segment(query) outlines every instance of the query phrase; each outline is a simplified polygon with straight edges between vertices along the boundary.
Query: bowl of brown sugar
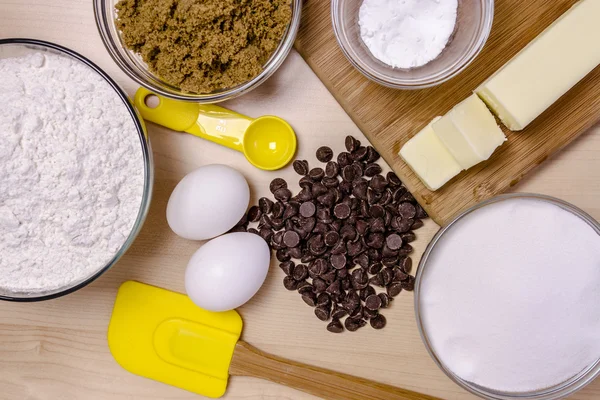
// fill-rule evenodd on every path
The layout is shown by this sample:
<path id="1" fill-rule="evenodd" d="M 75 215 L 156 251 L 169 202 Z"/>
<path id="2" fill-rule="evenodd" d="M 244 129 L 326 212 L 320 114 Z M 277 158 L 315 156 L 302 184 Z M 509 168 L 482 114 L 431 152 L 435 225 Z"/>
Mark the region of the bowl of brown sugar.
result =
<path id="1" fill-rule="evenodd" d="M 127 75 L 141 85 L 158 94 L 174 99 L 210 103 L 219 102 L 239 96 L 257 87 L 275 72 L 290 52 L 299 28 L 302 0 L 93 0 L 96 22 L 103 41 L 112 58 Z"/>

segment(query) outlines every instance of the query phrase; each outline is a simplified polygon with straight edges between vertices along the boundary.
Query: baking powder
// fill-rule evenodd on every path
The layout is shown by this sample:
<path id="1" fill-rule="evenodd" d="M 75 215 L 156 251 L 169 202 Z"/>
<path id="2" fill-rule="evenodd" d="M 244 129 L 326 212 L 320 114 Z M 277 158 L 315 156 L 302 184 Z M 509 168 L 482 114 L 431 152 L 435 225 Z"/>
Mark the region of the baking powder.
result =
<path id="1" fill-rule="evenodd" d="M 144 184 L 144 165 L 140 139 L 131 115 L 117 94 L 101 76 L 83 64 L 70 58 L 50 53 L 33 53 L 23 57 L 0 59 L 0 176 L 0 287 L 3 292 L 39 292 L 57 289 L 82 281 L 101 269 L 121 248 L 132 229 L 140 208 Z"/>
<path id="2" fill-rule="evenodd" d="M 359 11 L 359 17 L 360 35 L 374 57 L 395 68 L 412 68 L 422 66 L 437 58 L 446 46 L 454 30 L 457 17 L 458 0 L 364 0 Z"/>
<path id="3" fill-rule="evenodd" d="M 595 362 L 600 355 L 600 236 L 588 223 L 558 206 L 544 201 L 532 199 L 510 199 L 489 205 L 473 212 L 457 222 L 440 240 L 433 250 L 422 279 L 420 303 L 422 321 L 433 349 L 445 366 L 463 379 L 490 389 L 512 392 L 526 392 L 550 387 L 564 382 Z"/>

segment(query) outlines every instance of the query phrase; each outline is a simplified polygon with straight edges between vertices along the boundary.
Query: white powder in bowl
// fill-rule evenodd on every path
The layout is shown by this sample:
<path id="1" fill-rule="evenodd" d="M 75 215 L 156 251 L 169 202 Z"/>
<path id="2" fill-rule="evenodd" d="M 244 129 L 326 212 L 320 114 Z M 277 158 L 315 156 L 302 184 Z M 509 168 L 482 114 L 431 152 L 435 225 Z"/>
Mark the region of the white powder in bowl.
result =
<path id="1" fill-rule="evenodd" d="M 422 323 L 434 351 L 444 365 L 462 379 L 490 389 L 509 392 L 529 392 L 557 385 L 576 375 L 600 358 L 600 236 L 587 222 L 555 204 L 540 200 L 522 198 L 505 200 L 485 206 L 467 215 L 448 230 L 433 249 L 421 279 L 420 302 Z"/>
<path id="2" fill-rule="evenodd" d="M 406 69 L 423 66 L 438 57 L 445 48 L 453 33 L 457 19 L 458 0 L 364 0 L 359 10 L 359 24 L 361 38 L 375 58 L 395 68 L 402 68 Z"/>
<path id="3" fill-rule="evenodd" d="M 107 264 L 124 244 L 132 229 L 140 209 L 144 186 L 144 165 L 141 143 L 132 117 L 114 89 L 97 73 L 82 63 L 67 56 L 38 52 L 19 57 L 0 59 L 0 205 L 0 292 L 32 293 L 50 291 L 67 287 L 85 280 Z"/>

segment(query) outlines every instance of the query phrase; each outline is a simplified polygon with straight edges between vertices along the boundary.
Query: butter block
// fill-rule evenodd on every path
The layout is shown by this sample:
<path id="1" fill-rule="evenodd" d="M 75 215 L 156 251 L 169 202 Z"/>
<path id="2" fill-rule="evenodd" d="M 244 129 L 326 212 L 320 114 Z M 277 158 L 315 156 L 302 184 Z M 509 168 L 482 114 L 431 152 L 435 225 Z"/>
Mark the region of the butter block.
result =
<path id="1" fill-rule="evenodd" d="M 455 176 L 461 172 L 462 168 L 449 151 L 434 132 L 432 125 L 441 118 L 437 117 L 421 131 L 407 142 L 401 149 L 399 154 L 420 178 L 429 189 L 435 191 L 441 187 Z"/>
<path id="2" fill-rule="evenodd" d="M 589 73 L 600 63 L 600 46 L 595 44 L 600 35 L 600 0 L 581 0 L 557 20 L 479 87 L 475 91 L 487 104 L 509 129 L 515 131 L 522 130 Z"/>
<path id="3" fill-rule="evenodd" d="M 483 102 L 477 95 L 473 94 L 453 108 L 450 112 L 432 125 L 434 132 L 454 157 L 463 169 L 467 169 L 489 158 L 496 148 L 507 139 L 497 124 L 492 114 Z"/>
<path id="4" fill-rule="evenodd" d="M 476 154 L 483 160 L 487 160 L 497 148 L 507 140 L 505 135 L 497 124 L 493 115 L 483 101 L 475 94 L 474 94 L 453 108 L 449 114 L 455 125 L 465 138 Z"/>

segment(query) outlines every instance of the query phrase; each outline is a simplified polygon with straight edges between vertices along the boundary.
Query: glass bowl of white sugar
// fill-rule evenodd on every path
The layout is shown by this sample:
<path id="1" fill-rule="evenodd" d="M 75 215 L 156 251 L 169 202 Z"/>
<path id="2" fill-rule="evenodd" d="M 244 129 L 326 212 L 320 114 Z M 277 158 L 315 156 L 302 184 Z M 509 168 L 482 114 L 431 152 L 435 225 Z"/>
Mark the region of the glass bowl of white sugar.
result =
<path id="1" fill-rule="evenodd" d="M 422 339 L 432 358 L 448 377 L 465 389 L 483 398 L 496 400 L 523 399 L 552 400 L 564 398 L 587 385 L 600 374 L 600 306 L 600 225 L 590 216 L 573 205 L 551 197 L 533 194 L 508 194 L 483 202 L 460 215 L 438 232 L 424 253 L 417 274 L 415 288 L 415 312 Z"/>
<path id="2" fill-rule="evenodd" d="M 68 294 L 88 284 L 112 267 L 130 246 L 140 230 L 147 213 L 152 192 L 153 166 L 150 147 L 142 121 L 123 90 L 102 70 L 86 58 L 66 48 L 52 43 L 29 39 L 1 39 L 0 44 L 0 107 L 4 110 L 0 114 L 0 241 L 0 300 L 40 301 Z"/>
<path id="3" fill-rule="evenodd" d="M 331 11 L 334 31 L 338 42 L 343 52 L 350 62 L 366 77 L 384 86 L 401 89 L 420 89 L 438 85 L 454 77 L 466 68 L 482 50 L 489 36 L 494 16 L 494 0 L 332 0 Z"/>

